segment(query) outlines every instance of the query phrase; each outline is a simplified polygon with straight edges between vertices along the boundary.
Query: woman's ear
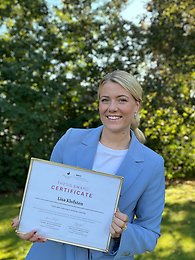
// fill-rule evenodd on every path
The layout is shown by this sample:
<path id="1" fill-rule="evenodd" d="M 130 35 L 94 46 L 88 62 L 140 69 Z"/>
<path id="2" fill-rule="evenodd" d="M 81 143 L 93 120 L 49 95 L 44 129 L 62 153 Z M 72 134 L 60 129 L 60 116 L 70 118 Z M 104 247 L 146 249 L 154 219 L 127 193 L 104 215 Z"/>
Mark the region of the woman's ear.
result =
<path id="1" fill-rule="evenodd" d="M 137 113 L 139 110 L 141 105 L 139 100 L 136 100 L 136 104 L 137 108 L 135 112 Z"/>

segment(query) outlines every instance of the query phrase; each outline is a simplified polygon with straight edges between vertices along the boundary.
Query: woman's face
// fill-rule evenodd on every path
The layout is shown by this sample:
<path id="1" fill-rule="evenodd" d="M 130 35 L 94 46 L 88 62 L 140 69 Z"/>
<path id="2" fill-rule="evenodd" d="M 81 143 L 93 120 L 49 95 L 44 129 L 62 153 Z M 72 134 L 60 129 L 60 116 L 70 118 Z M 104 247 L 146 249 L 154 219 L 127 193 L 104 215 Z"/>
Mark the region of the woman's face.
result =
<path id="1" fill-rule="evenodd" d="M 139 108 L 140 104 L 138 100 L 137 102 L 133 97 L 130 92 L 124 88 L 119 84 L 111 81 L 107 81 L 103 86 L 102 85 L 99 92 L 100 96 L 99 105 L 99 110 L 100 118 L 105 128 L 111 132 L 120 133 L 128 131 L 129 133 L 131 123 L 134 117 L 135 112 L 137 112 Z"/>

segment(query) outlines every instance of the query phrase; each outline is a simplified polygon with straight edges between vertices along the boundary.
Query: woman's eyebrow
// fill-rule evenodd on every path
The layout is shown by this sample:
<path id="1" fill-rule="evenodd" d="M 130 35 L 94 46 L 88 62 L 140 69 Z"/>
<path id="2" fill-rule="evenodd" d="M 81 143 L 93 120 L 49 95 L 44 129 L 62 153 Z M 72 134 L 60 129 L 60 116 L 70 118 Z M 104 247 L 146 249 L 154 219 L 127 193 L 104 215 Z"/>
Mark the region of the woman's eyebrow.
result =
<path id="1" fill-rule="evenodd" d="M 123 95 L 118 95 L 117 98 L 120 97 L 124 97 L 128 98 L 128 96 L 121 94 Z M 102 97 L 111 97 L 108 95 L 101 95 L 103 96 L 99 96 Z"/>
<path id="2" fill-rule="evenodd" d="M 105 97 L 109 98 L 109 96 L 103 95 L 101 96 L 100 97 L 100 98 Z"/>
<path id="3" fill-rule="evenodd" d="M 123 97 L 130 98 L 128 96 L 124 95 L 119 95 L 116 97 Z"/>
<path id="4" fill-rule="evenodd" d="M 125 95 L 119 95 L 115 97 L 118 98 L 125 98 L 129 99 L 129 97 Z M 110 98 L 109 94 L 107 97 L 107 95 L 103 95 L 99 97 L 102 98 Z"/>

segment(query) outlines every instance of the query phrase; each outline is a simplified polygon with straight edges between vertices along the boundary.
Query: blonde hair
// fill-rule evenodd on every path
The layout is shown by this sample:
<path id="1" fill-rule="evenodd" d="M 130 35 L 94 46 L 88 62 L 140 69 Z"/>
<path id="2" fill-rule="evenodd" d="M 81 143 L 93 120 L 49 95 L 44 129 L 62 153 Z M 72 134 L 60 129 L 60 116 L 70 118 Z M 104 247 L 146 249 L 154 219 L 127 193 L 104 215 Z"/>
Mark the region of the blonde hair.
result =
<path id="1" fill-rule="evenodd" d="M 105 75 L 101 81 L 99 86 L 98 93 L 98 99 L 99 97 L 99 93 L 100 89 L 106 82 L 111 81 L 119 84 L 124 88 L 128 90 L 134 98 L 136 100 L 140 102 L 141 103 L 143 96 L 143 90 L 141 86 L 137 80 L 129 73 L 125 71 L 120 70 L 116 70 L 112 72 Z M 138 128 L 140 123 L 140 117 L 138 111 L 137 113 L 133 120 L 130 128 L 131 128 L 140 142 L 144 143 L 145 141 L 145 137 L 142 131 Z"/>

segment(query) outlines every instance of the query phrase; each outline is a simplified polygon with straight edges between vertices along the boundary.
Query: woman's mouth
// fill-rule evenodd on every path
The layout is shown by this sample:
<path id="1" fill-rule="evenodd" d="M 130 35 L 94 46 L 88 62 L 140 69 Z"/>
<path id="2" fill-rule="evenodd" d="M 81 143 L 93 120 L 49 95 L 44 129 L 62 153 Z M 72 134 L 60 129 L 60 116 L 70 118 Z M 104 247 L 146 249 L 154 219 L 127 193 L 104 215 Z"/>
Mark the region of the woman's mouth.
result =
<path id="1" fill-rule="evenodd" d="M 108 116 L 106 117 L 110 120 L 117 120 L 123 117 L 121 116 Z"/>

